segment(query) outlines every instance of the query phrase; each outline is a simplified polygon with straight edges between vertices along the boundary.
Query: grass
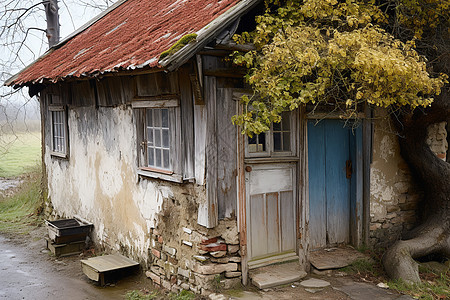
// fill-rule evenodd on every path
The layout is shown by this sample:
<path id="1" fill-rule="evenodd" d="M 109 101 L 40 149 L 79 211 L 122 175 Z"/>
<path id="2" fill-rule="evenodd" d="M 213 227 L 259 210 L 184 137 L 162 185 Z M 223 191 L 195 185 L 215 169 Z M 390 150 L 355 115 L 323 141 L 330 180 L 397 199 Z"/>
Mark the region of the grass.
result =
<path id="1" fill-rule="evenodd" d="M 350 265 L 346 267 L 339 269 L 342 272 L 344 272 L 350 275 L 368 275 L 368 274 L 372 277 L 378 277 L 380 274 L 379 270 L 380 266 L 377 265 L 374 261 L 367 259 L 358 259 Z"/>
<path id="2" fill-rule="evenodd" d="M 167 294 L 162 294 L 158 291 L 148 292 L 150 291 L 143 291 L 133 290 L 128 292 L 125 296 L 127 300 L 151 300 L 155 299 L 160 300 L 160 299 L 181 300 L 192 300 L 197 299 L 197 297 L 193 292 L 185 290 L 182 290 L 178 293 L 171 292 Z"/>
<path id="3" fill-rule="evenodd" d="M 149 300 L 156 299 L 157 296 L 158 298 L 158 292 L 149 293 L 136 290 L 131 290 L 133 291 L 129 291 L 125 296 L 126 299 L 129 300 Z"/>
<path id="4" fill-rule="evenodd" d="M 0 232 L 7 233 L 24 234 L 30 231 L 35 226 L 42 222 L 39 215 L 42 208 L 40 201 L 40 184 L 41 174 L 37 170 L 40 168 L 36 166 L 34 171 L 23 176 L 23 182 L 15 193 L 11 196 L 6 198 L 0 195 Z"/>
<path id="5" fill-rule="evenodd" d="M 395 290 L 404 294 L 407 294 L 417 299 L 429 300 L 440 299 L 450 299 L 450 273 L 448 272 L 440 274 L 430 273 L 420 273 L 422 282 L 418 284 L 408 284 L 401 280 L 389 281 L 388 284 L 389 288 Z M 428 279 L 423 278 L 427 277 Z"/>
<path id="6" fill-rule="evenodd" d="M 30 132 L 28 133 L 8 134 L 0 136 L 0 177 L 15 177 L 29 171 L 36 165 L 40 163 L 41 159 L 41 143 L 40 132 Z"/>

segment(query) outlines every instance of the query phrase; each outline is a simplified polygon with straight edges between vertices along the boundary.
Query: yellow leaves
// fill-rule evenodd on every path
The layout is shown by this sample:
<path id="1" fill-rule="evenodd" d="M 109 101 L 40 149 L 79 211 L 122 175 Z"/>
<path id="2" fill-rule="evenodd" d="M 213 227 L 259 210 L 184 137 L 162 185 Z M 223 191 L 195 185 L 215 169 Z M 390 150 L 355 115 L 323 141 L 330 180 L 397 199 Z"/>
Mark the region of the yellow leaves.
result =
<path id="1" fill-rule="evenodd" d="M 415 40 L 404 43 L 390 35 L 380 28 L 371 24 L 372 20 L 383 21 L 383 13 L 370 1 L 305 0 L 303 1 L 287 1 L 288 5 L 281 6 L 276 14 L 258 17 L 258 26 L 255 32 L 242 37 L 245 41 L 250 35 L 258 50 L 235 56 L 235 63 L 247 66 L 250 73 L 245 77 L 259 96 L 258 101 L 254 98 L 244 98 L 243 102 L 249 110 L 233 119 L 238 124 L 243 125 L 244 131 L 257 133 L 266 130 L 268 124 L 277 119 L 282 111 L 295 109 L 302 104 L 313 103 L 318 104 L 332 102 L 342 106 L 346 111 L 345 116 L 352 116 L 360 104 L 364 102 L 381 107 L 395 106 L 426 107 L 432 103 L 434 94 L 438 94 L 447 78 L 443 75 L 433 79 L 427 72 L 425 63 L 415 50 Z M 414 2 L 416 0 L 398 0 Z M 438 0 L 425 0 L 433 2 Z"/>

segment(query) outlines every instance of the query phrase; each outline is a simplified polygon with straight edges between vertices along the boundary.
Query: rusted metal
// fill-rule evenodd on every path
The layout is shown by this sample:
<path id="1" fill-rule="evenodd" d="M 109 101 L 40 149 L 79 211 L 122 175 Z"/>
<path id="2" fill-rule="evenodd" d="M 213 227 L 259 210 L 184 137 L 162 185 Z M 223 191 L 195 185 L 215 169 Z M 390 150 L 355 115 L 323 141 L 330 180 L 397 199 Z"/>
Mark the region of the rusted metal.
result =
<path id="1" fill-rule="evenodd" d="M 220 1 L 212 0 L 190 1 L 164 0 L 158 1 L 144 0 L 128 0 L 119 5 L 75 35 L 51 49 L 31 65 L 7 82 L 8 85 L 18 87 L 32 83 L 55 82 L 72 77 L 90 77 L 107 73 L 138 69 L 160 68 L 158 61 L 161 53 L 169 48 L 183 36 L 200 30 L 239 2 L 241 0 L 224 0 Z"/>

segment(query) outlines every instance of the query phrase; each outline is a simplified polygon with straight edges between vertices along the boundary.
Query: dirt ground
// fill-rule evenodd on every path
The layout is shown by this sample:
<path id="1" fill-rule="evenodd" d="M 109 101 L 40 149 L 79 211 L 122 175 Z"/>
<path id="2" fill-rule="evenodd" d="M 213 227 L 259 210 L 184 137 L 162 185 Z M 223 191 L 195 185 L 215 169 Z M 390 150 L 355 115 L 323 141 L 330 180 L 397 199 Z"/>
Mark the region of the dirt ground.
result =
<path id="1" fill-rule="evenodd" d="M 118 280 L 112 284 L 102 287 L 87 278 L 82 272 L 80 262 L 84 257 L 79 255 L 61 258 L 57 258 L 48 253 L 44 238 L 46 231 L 46 227 L 39 227 L 29 234 L 21 236 L 10 236 L 0 235 L 0 299 L 63 299 L 67 300 L 90 299 L 125 299 L 126 293 L 132 290 L 139 290 L 150 291 L 155 290 L 150 280 L 141 274 L 134 275 Z M 230 291 L 222 291 L 226 298 L 239 299 L 339 299 L 406 299 L 395 293 L 378 288 L 373 284 L 357 282 L 351 277 L 343 276 L 337 272 L 320 275 L 310 275 L 306 278 L 315 277 L 331 282 L 331 286 L 315 293 L 308 292 L 297 283 L 291 284 L 276 288 L 262 291 L 249 287 L 242 289 Z M 165 299 L 169 297 L 161 291 L 159 298 Z M 204 298 L 199 296 L 198 300 Z"/>
<path id="2" fill-rule="evenodd" d="M 80 261 L 83 257 L 75 256 L 57 258 L 47 252 L 44 237 L 46 230 L 43 226 L 23 236 L 0 235 L 0 299 L 37 299 L 64 299 L 68 300 L 89 299 L 124 299 L 127 292 L 131 290 L 138 290 L 150 287 L 148 279 L 141 275 L 136 275 L 126 278 L 106 287 L 99 287 L 95 282 L 91 281 L 82 273 Z"/>

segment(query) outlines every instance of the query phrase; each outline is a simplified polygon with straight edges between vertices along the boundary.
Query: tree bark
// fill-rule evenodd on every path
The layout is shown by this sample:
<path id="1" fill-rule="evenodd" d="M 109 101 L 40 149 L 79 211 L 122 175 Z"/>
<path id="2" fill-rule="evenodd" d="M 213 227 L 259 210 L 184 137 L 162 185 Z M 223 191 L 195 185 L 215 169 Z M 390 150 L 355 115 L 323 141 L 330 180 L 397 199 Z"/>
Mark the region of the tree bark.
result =
<path id="1" fill-rule="evenodd" d="M 48 39 L 49 47 L 50 48 L 59 43 L 60 35 L 59 12 L 58 1 L 56 0 L 47 0 L 49 1 L 44 3 L 45 9 L 47 26 L 46 33 Z"/>
<path id="2" fill-rule="evenodd" d="M 385 269 L 389 276 L 394 279 L 401 279 L 410 283 L 420 282 L 418 264 L 413 259 L 433 253 L 439 253 L 450 257 L 450 164 L 438 158 L 430 149 L 426 142 L 427 136 L 427 129 L 429 125 L 447 120 L 450 113 L 450 102 L 447 88 L 436 99 L 431 108 L 413 113 L 402 113 L 392 116 L 399 133 L 399 140 L 402 156 L 411 168 L 413 176 L 423 187 L 425 194 L 423 201 L 424 213 L 423 223 L 414 229 L 401 240 L 388 249 L 384 255 L 383 262 Z"/>

